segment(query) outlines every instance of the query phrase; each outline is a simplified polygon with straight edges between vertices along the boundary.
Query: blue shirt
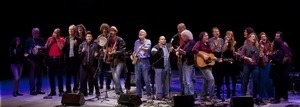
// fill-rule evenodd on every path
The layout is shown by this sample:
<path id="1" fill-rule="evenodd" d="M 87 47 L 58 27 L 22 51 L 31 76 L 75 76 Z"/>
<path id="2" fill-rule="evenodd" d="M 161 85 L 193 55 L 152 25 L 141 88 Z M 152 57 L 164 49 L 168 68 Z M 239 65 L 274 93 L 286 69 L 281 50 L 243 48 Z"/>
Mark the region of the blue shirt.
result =
<path id="1" fill-rule="evenodd" d="M 134 46 L 134 52 L 138 52 L 137 55 L 139 58 L 150 58 L 151 43 L 151 40 L 147 39 L 144 40 L 144 46 L 142 47 L 150 49 L 146 51 L 144 50 L 139 50 L 139 48 L 142 44 L 143 46 L 143 44 L 140 39 L 139 39 L 135 41 Z"/>

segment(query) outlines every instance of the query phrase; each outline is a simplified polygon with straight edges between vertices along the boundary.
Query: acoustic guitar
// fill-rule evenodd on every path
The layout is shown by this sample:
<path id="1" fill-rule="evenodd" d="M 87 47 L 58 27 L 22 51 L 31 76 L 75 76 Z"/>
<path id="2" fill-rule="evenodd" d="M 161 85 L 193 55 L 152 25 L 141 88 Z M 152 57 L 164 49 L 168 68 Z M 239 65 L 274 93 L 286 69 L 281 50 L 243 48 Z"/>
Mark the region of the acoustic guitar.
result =
<path id="1" fill-rule="evenodd" d="M 183 65 L 182 64 L 182 56 L 183 55 L 179 54 L 177 56 L 177 64 Z M 180 48 L 180 46 L 179 46 L 175 49 L 176 51 L 174 52 L 177 52 Z"/>
<path id="2" fill-rule="evenodd" d="M 139 48 L 137 52 L 134 51 L 130 57 L 131 61 L 132 59 L 132 63 L 134 66 L 137 62 L 138 58 L 137 54 L 138 54 L 141 48 Z M 141 47 L 142 47 L 146 44 L 142 44 Z"/>
<path id="3" fill-rule="evenodd" d="M 212 66 L 215 64 L 215 61 L 224 61 L 222 62 L 226 61 L 232 63 L 233 61 L 233 59 L 231 58 L 216 58 L 213 53 L 207 53 L 203 51 L 201 51 L 196 55 L 195 56 L 196 64 L 197 66 L 203 68 L 201 67 Z M 199 55 L 200 52 L 203 56 L 204 55 L 208 56 L 208 59 L 206 60 Z"/>
<path id="4" fill-rule="evenodd" d="M 106 50 L 107 53 L 105 55 L 105 63 L 110 64 L 113 59 L 114 55 L 112 54 L 107 54 L 113 51 L 115 51 L 116 47 L 117 41 L 116 41 L 113 46 L 114 47 L 107 47 Z"/>

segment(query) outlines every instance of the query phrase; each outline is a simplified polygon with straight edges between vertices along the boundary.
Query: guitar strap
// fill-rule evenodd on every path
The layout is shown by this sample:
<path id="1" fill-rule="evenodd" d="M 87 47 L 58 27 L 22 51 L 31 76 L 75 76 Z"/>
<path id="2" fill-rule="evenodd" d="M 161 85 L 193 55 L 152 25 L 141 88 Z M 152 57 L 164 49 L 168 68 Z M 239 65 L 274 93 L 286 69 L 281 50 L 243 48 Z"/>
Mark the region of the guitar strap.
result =
<path id="1" fill-rule="evenodd" d="M 183 50 L 186 51 L 189 46 L 191 42 L 191 40 L 187 41 L 184 45 Z"/>

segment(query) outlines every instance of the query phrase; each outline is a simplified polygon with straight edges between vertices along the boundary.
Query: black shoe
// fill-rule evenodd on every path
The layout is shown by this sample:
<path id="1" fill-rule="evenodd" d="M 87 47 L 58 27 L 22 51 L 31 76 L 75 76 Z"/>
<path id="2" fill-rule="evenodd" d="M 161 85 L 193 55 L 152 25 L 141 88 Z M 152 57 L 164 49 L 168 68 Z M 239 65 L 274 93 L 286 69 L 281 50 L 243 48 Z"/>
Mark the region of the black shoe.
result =
<path id="1" fill-rule="evenodd" d="M 24 95 L 18 92 L 16 92 L 16 95 L 18 96 L 22 96 Z"/>
<path id="2" fill-rule="evenodd" d="M 55 96 L 56 94 L 56 92 L 49 92 L 51 93 L 47 95 L 49 96 Z"/>
<path id="3" fill-rule="evenodd" d="M 17 97 L 17 93 L 15 92 L 13 92 L 13 97 Z"/>
<path id="4" fill-rule="evenodd" d="M 65 92 L 59 92 L 59 96 L 62 96 L 64 93 Z"/>
<path id="5" fill-rule="evenodd" d="M 254 98 L 254 104 L 258 105 L 259 103 L 259 99 L 258 98 Z"/>
<path id="6" fill-rule="evenodd" d="M 71 91 L 67 91 L 64 93 L 73 93 Z"/>
<path id="7" fill-rule="evenodd" d="M 195 98 L 199 97 L 197 96 L 197 92 L 194 92 L 194 98 Z"/>
<path id="8" fill-rule="evenodd" d="M 122 94 L 122 92 L 118 92 L 115 94 L 120 95 Z"/>
<path id="9" fill-rule="evenodd" d="M 80 91 L 78 90 L 73 90 L 73 93 L 78 93 Z"/>
<path id="10" fill-rule="evenodd" d="M 227 99 L 231 97 L 231 95 L 230 91 L 227 91 L 226 99 L 227 97 Z"/>
<path id="11" fill-rule="evenodd" d="M 40 90 L 38 90 L 37 89 L 36 94 L 44 94 L 46 93 Z"/>
<path id="12" fill-rule="evenodd" d="M 93 95 L 93 92 L 89 92 L 88 95 Z"/>
<path id="13" fill-rule="evenodd" d="M 87 93 L 83 93 L 83 94 L 86 98 L 88 95 Z"/>
<path id="14" fill-rule="evenodd" d="M 103 89 L 103 85 L 100 84 L 99 88 L 102 89 Z"/>
<path id="15" fill-rule="evenodd" d="M 34 91 L 32 91 L 31 90 L 30 95 L 36 95 L 38 94 Z"/>
<path id="16" fill-rule="evenodd" d="M 96 97 L 94 98 L 100 98 L 100 94 L 96 94 Z"/>
<path id="17" fill-rule="evenodd" d="M 106 87 L 107 90 L 110 90 L 111 88 L 108 84 Z"/>
<path id="18" fill-rule="evenodd" d="M 276 99 L 277 100 L 274 100 L 270 103 L 272 104 L 276 104 L 280 103 L 280 100 Z"/>
<path id="19" fill-rule="evenodd" d="M 181 95 L 185 95 L 185 93 L 183 92 L 181 92 Z"/>

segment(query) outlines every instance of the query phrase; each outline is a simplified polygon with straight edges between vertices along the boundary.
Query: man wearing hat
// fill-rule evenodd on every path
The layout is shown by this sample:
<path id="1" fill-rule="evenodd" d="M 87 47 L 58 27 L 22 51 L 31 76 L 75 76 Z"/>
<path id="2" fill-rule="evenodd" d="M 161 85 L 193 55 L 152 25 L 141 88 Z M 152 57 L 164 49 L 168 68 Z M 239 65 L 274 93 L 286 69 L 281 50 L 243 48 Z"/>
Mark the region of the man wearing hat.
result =
<path id="1" fill-rule="evenodd" d="M 109 31 L 110 35 L 110 39 L 108 41 L 108 45 L 106 49 L 103 51 L 107 53 L 107 55 L 105 61 L 106 63 L 110 63 L 111 70 L 114 84 L 115 86 L 115 91 L 117 95 L 119 95 L 123 93 L 120 80 L 120 76 L 122 71 L 123 71 L 124 67 L 126 68 L 125 59 L 125 54 L 126 44 L 124 40 L 119 36 L 116 35 L 118 31 L 118 30 L 115 26 L 111 26 L 110 30 Z"/>

